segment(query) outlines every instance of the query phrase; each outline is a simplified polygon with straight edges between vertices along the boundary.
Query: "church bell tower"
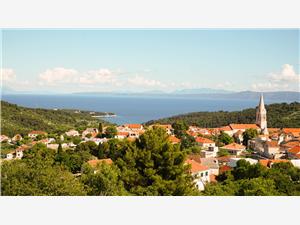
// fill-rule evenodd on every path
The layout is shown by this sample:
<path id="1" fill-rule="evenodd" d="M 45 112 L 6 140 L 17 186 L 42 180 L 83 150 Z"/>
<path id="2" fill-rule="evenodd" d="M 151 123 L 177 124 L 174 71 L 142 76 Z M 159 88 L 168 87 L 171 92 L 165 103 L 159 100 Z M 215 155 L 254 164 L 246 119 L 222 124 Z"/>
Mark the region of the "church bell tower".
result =
<path id="1" fill-rule="evenodd" d="M 256 124 L 260 127 L 261 131 L 261 133 L 267 135 L 268 133 L 267 125 L 266 108 L 265 110 L 263 95 L 261 95 L 258 107 L 257 106 L 256 117 Z"/>

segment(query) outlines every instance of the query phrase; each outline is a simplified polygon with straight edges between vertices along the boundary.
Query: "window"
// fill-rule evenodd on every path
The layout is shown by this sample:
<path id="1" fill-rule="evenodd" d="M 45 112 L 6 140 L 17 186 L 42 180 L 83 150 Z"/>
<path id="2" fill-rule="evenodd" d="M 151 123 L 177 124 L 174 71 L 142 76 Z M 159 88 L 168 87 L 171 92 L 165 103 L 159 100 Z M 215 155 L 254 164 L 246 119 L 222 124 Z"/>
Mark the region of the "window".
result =
<path id="1" fill-rule="evenodd" d="M 208 172 L 206 172 L 205 175 L 208 176 Z"/>
<path id="2" fill-rule="evenodd" d="M 201 177 L 203 177 L 203 173 L 201 173 Z"/>

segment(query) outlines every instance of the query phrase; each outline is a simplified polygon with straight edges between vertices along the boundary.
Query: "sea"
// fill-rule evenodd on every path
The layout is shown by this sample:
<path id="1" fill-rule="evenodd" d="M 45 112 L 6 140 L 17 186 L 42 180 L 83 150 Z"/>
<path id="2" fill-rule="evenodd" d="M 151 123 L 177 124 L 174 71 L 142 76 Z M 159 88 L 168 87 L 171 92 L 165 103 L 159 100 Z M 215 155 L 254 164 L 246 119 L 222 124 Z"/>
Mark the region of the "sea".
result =
<path id="1" fill-rule="evenodd" d="M 2 95 L 2 100 L 22 106 L 35 108 L 60 109 L 75 109 L 102 112 L 111 112 L 117 115 L 114 117 L 106 118 L 104 119 L 115 124 L 136 123 L 142 123 L 153 120 L 191 112 L 210 111 L 234 111 L 257 106 L 259 99 L 255 100 L 243 99 L 245 100 L 227 99 L 203 99 L 184 97 L 163 97 L 127 96 L 108 96 L 74 95 L 48 95 L 12 94 L 10 95 Z"/>

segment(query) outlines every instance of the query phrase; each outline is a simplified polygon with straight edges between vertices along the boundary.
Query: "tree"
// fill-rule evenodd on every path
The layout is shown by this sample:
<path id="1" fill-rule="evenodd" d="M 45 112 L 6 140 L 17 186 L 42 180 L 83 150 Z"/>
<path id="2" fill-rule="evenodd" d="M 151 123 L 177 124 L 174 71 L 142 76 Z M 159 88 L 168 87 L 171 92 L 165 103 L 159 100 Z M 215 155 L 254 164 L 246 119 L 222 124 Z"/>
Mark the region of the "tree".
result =
<path id="1" fill-rule="evenodd" d="M 55 165 L 53 150 L 48 150 L 45 146 L 37 145 L 24 154 L 24 159 L 18 160 L 5 161 L 1 167 L 1 175 L 2 195 L 12 195 L 14 196 L 19 195 L 23 196 L 25 195 L 36 196 L 45 195 L 49 196 L 82 195 L 86 195 L 83 185 L 68 171 L 59 165 Z"/>
<path id="2" fill-rule="evenodd" d="M 199 193 L 193 182 L 193 178 L 189 172 L 189 166 L 185 164 L 186 155 L 185 151 L 181 151 L 179 145 L 173 145 L 168 141 L 168 136 L 163 128 L 155 128 L 145 132 L 135 143 L 129 143 L 128 141 L 124 147 L 128 148 L 122 151 L 122 155 L 115 161 L 121 172 L 121 178 L 127 191 L 134 195 L 198 195 Z"/>
<path id="3" fill-rule="evenodd" d="M 174 133 L 176 137 L 181 139 L 183 135 L 186 135 L 186 132 L 188 128 L 188 126 L 185 122 L 181 121 L 177 121 L 173 123 L 172 126 L 174 130 Z"/>
<path id="4" fill-rule="evenodd" d="M 109 165 L 105 163 L 100 163 L 94 168 L 90 167 L 87 163 L 83 165 L 81 181 L 85 185 L 88 195 L 99 196 L 114 196 L 129 195 L 125 189 L 122 181 L 120 178 L 120 172 L 117 167 L 113 165 Z"/>
<path id="5" fill-rule="evenodd" d="M 258 136 L 258 133 L 256 129 L 252 128 L 248 129 L 247 128 L 243 134 L 243 145 L 247 146 L 248 145 L 248 141 Z"/>
<path id="6" fill-rule="evenodd" d="M 217 154 L 218 154 L 218 157 L 226 156 L 230 155 L 229 154 L 228 150 L 221 148 L 219 148 L 219 150 Z"/>
<path id="7" fill-rule="evenodd" d="M 183 135 L 181 137 L 181 149 L 185 149 L 190 148 L 196 145 L 196 142 L 194 137 L 187 134 Z"/>
<path id="8" fill-rule="evenodd" d="M 103 132 L 103 125 L 100 121 L 99 125 L 98 130 L 101 135 Z"/>
<path id="9" fill-rule="evenodd" d="M 249 179 L 241 180 L 240 183 L 240 187 L 238 192 L 237 195 L 246 196 L 271 196 L 278 195 L 278 191 L 276 191 L 276 188 L 273 180 L 269 179 L 266 179 L 262 177 L 257 177 L 259 178 L 256 178 L 248 180 Z"/>
<path id="10" fill-rule="evenodd" d="M 222 131 L 218 137 L 219 142 L 224 143 L 226 145 L 232 143 L 233 143 L 234 139 L 233 141 L 233 138 L 226 133 Z"/>
<path id="11" fill-rule="evenodd" d="M 108 138 L 114 138 L 117 134 L 117 130 L 115 126 L 108 126 L 105 131 L 105 136 Z"/>

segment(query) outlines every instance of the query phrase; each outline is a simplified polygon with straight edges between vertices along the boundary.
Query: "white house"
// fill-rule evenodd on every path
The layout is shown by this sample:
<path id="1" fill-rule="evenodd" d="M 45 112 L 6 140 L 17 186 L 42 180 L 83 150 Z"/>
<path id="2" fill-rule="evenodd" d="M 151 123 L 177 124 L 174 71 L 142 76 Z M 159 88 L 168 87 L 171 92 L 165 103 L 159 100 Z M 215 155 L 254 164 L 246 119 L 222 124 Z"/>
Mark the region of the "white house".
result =
<path id="1" fill-rule="evenodd" d="M 66 135 L 70 137 L 79 136 L 79 132 L 77 130 L 71 129 L 73 130 L 70 130 L 64 133 L 66 134 Z"/>
<path id="2" fill-rule="evenodd" d="M 204 148 L 215 147 L 215 142 L 207 138 L 201 137 L 197 137 L 195 140 L 199 146 Z"/>
<path id="3" fill-rule="evenodd" d="M 206 166 L 202 165 L 194 160 L 190 159 L 186 160 L 186 163 L 191 165 L 191 171 L 192 177 L 193 175 L 195 179 L 194 180 L 195 184 L 200 191 L 203 191 L 205 187 L 205 184 L 210 182 L 210 174 L 211 176 L 210 169 Z"/>
<path id="4" fill-rule="evenodd" d="M 241 154 L 246 148 L 244 145 L 241 145 L 236 143 L 233 143 L 226 145 L 221 148 L 224 149 L 228 151 L 229 153 L 237 156 Z"/>
<path id="5" fill-rule="evenodd" d="M 33 138 L 35 138 L 39 135 L 47 135 L 47 133 L 43 131 L 30 131 L 32 132 L 28 133 L 28 137 Z"/>

